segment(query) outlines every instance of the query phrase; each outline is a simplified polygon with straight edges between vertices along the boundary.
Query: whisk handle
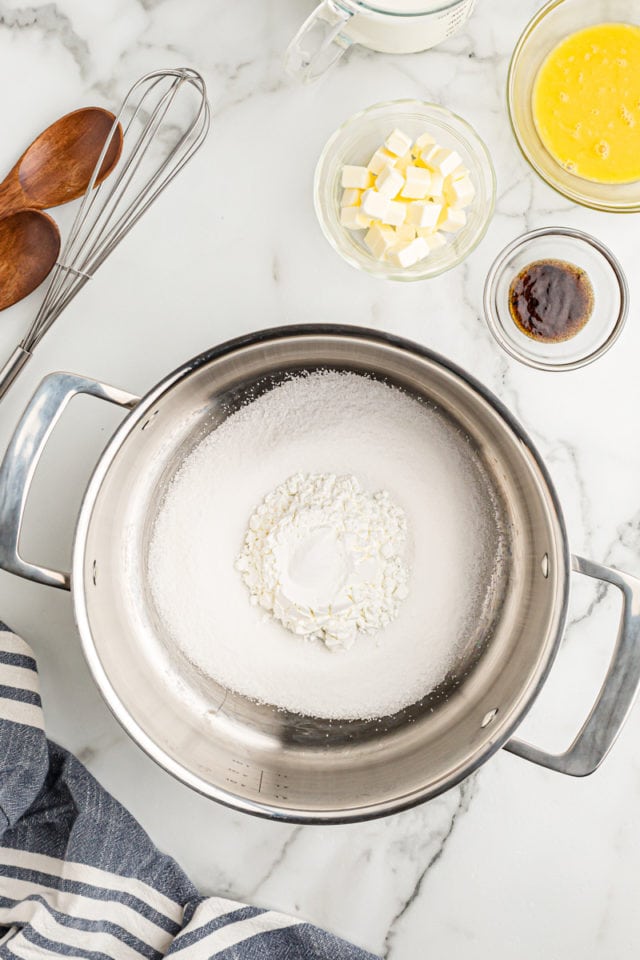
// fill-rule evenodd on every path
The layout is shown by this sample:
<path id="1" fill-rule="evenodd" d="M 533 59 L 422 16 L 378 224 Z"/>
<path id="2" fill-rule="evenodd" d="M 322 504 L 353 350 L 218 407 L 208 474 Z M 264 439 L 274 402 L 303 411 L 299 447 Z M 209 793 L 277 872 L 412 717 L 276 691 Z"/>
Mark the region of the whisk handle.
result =
<path id="1" fill-rule="evenodd" d="M 0 370 L 0 399 L 2 399 L 32 355 L 30 352 L 18 346 L 14 351 Z"/>
<path id="2" fill-rule="evenodd" d="M 21 417 L 0 466 L 0 568 L 30 580 L 63 589 L 70 589 L 69 574 L 31 563 L 20 556 L 19 543 L 27 498 L 37 465 L 53 428 L 71 399 L 78 394 L 88 394 L 130 409 L 138 403 L 138 397 L 117 388 L 84 377 L 66 373 L 53 373 L 43 379 Z"/>

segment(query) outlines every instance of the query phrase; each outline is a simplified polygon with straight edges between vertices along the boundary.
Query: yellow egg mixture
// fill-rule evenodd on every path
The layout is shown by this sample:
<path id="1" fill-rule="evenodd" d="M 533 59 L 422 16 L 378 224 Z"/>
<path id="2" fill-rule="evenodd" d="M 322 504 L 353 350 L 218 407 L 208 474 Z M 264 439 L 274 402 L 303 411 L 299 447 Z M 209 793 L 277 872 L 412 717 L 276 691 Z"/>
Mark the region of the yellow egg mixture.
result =
<path id="1" fill-rule="evenodd" d="M 553 49 L 542 64 L 535 81 L 532 104 L 534 120 L 540 137 L 546 149 L 565 169 L 584 178 L 603 183 L 624 183 L 640 179 L 640 27 L 623 23 L 604 23 L 583 29 L 569 36 Z"/>

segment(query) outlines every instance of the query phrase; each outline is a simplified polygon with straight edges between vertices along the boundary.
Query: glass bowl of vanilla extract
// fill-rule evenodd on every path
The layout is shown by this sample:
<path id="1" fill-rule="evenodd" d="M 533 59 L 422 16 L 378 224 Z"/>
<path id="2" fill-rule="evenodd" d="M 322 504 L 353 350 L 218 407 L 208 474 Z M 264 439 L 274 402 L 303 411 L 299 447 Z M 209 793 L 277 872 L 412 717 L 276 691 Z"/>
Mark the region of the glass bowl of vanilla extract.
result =
<path id="1" fill-rule="evenodd" d="M 505 247 L 493 263 L 486 280 L 484 291 L 484 309 L 486 321 L 493 336 L 507 353 L 521 362 L 535 368 L 550 371 L 573 370 L 585 366 L 604 354 L 617 340 L 625 323 L 628 307 L 628 286 L 621 266 L 611 251 L 596 238 L 575 229 L 552 227 L 532 231 L 516 239 Z"/>

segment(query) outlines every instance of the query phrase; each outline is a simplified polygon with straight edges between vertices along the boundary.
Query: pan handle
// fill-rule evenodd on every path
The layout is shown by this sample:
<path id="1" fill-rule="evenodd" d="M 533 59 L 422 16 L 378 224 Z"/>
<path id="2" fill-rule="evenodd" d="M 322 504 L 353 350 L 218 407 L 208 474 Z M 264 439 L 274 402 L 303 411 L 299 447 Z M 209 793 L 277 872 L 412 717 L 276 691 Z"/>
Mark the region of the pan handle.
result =
<path id="1" fill-rule="evenodd" d="M 139 397 L 103 383 L 68 373 L 53 373 L 43 379 L 26 408 L 11 439 L 0 467 L 0 568 L 32 581 L 70 590 L 70 578 L 69 574 L 30 563 L 20 556 L 19 543 L 26 502 L 36 468 L 50 434 L 70 400 L 78 394 L 87 394 L 132 409 L 139 401 Z"/>
<path id="2" fill-rule="evenodd" d="M 616 739 L 634 702 L 640 683 L 640 579 L 574 555 L 572 559 L 572 570 L 614 585 L 622 592 L 623 603 L 618 635 L 607 674 L 590 713 L 572 744 L 564 753 L 557 755 L 547 753 L 525 742 L 513 738 L 505 745 L 505 749 L 532 762 L 562 773 L 578 777 L 592 774 L 603 761 Z"/>

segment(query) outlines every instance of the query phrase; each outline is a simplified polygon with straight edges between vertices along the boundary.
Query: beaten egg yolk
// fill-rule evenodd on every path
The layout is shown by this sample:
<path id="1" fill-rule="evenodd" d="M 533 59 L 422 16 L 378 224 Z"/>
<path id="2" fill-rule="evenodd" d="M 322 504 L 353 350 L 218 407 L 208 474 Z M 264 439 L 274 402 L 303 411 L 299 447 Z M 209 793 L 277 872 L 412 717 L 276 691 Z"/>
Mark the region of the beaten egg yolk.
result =
<path id="1" fill-rule="evenodd" d="M 559 43 L 548 55 L 539 70 L 534 85 L 532 106 L 535 125 L 545 147 L 554 159 L 573 174 L 600 183 L 628 183 L 640 178 L 640 27 L 623 23 L 604 23 L 580 30 Z"/>

